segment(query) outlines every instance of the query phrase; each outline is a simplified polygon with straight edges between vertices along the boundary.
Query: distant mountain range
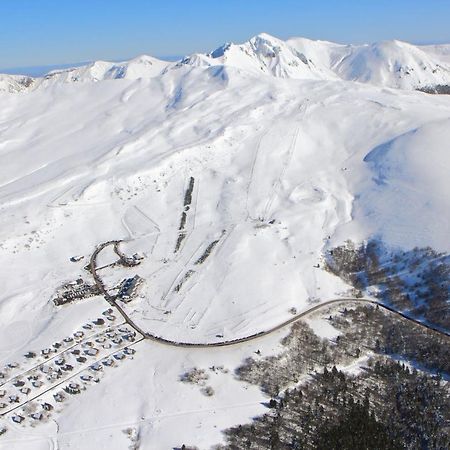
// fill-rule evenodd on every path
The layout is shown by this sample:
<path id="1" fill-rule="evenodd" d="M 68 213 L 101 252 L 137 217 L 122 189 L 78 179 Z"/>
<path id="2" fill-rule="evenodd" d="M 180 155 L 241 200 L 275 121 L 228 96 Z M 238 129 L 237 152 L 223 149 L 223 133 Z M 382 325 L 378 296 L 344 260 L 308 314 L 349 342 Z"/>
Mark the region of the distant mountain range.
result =
<path id="1" fill-rule="evenodd" d="M 383 87 L 405 89 L 428 89 L 438 86 L 450 85 L 450 44 L 417 46 L 396 40 L 360 45 L 344 45 L 320 40 L 316 41 L 304 38 L 292 38 L 284 41 L 264 33 L 262 33 L 241 44 L 227 43 L 207 54 L 197 53 L 185 57 L 177 61 L 166 61 L 145 55 L 123 62 L 113 62 L 97 61 L 82 66 L 51 71 L 42 77 L 33 77 L 21 75 L 0 75 L 0 91 L 15 92 L 34 89 L 55 83 L 66 82 L 90 82 L 123 78 L 127 79 L 152 78 L 176 69 L 184 65 L 207 67 L 216 66 L 235 69 L 252 74 L 263 74 L 279 78 L 332 80 L 341 80 L 361 82 Z"/>

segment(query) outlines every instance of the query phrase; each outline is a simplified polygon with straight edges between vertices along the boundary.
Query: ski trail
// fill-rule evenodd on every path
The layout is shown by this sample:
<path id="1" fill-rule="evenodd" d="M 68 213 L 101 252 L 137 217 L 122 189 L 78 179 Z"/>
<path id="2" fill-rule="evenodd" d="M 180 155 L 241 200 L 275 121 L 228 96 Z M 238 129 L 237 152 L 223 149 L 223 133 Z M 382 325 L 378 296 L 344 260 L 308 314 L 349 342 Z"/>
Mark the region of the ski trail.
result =
<path id="1" fill-rule="evenodd" d="M 257 160 L 259 155 L 261 144 L 263 140 L 270 130 L 268 129 L 262 133 L 257 144 L 252 163 L 250 173 L 249 180 L 248 182 L 246 192 L 247 190 L 246 197 L 246 219 L 249 219 L 256 220 L 250 216 L 249 207 L 249 195 L 251 187 L 253 182 L 254 172 Z"/>
<path id="2" fill-rule="evenodd" d="M 277 190 L 281 184 L 281 182 L 291 162 L 293 154 L 295 150 L 298 137 L 300 130 L 300 125 L 298 125 L 294 134 L 285 160 L 279 175 L 277 179 L 273 185 L 272 192 L 269 198 L 266 203 L 262 216 L 262 220 L 265 221 L 268 219 L 272 206 L 277 194 Z"/>

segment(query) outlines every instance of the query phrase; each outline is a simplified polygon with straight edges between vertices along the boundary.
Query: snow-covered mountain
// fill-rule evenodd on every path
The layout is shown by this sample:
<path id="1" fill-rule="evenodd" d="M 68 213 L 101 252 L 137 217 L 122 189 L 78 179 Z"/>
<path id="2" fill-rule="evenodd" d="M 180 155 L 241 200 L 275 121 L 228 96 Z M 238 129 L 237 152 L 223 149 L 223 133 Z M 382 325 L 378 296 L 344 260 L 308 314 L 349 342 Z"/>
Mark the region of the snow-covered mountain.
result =
<path id="1" fill-rule="evenodd" d="M 302 38 L 294 38 L 284 41 L 265 34 L 261 34 L 240 45 L 227 44 L 206 55 L 198 54 L 186 58 L 182 63 L 196 65 L 218 65 L 231 66 L 256 73 L 263 73 L 277 77 L 303 79 L 316 79 L 357 81 L 387 87 L 407 89 L 415 89 L 427 86 L 450 84 L 450 65 L 448 59 L 448 50 L 447 46 L 419 47 L 401 41 L 389 41 L 366 45 L 342 45 L 324 41 L 314 41 Z"/>
<path id="2" fill-rule="evenodd" d="M 198 67 L 210 67 L 215 66 L 228 67 L 256 75 L 264 74 L 278 78 L 337 80 L 355 81 L 385 87 L 405 89 L 419 89 L 450 84 L 450 45 L 418 46 L 395 40 L 366 45 L 345 45 L 322 41 L 315 41 L 303 38 L 292 38 L 286 41 L 280 40 L 263 32 L 242 44 L 227 43 L 207 54 L 195 53 L 175 62 L 162 61 L 146 55 L 120 63 L 114 63 L 99 61 L 77 68 L 54 71 L 41 78 L 0 75 L 0 91 L 13 92 L 34 89 L 56 83 L 65 82 L 88 82 L 123 78 L 128 79 L 151 78 L 184 65 Z"/>
<path id="3" fill-rule="evenodd" d="M 0 93 L 2 92 L 11 93 L 15 93 L 23 91 L 28 89 L 32 89 L 35 81 L 32 77 L 17 75 L 0 74 Z"/>
<path id="4" fill-rule="evenodd" d="M 184 59 L 181 63 L 198 66 L 229 66 L 258 75 L 264 74 L 282 78 L 307 79 L 337 79 L 336 75 L 321 61 L 315 58 L 316 54 L 315 41 L 309 41 L 303 48 L 295 46 L 264 33 L 252 38 L 243 44 L 239 45 L 228 43 L 207 54 L 194 54 Z M 315 63 L 312 58 L 316 59 Z"/>
<path id="5" fill-rule="evenodd" d="M 57 402 L 50 387 L 44 400 L 53 404 L 52 421 L 29 418 L 36 411 L 30 407 L 22 424 L 13 423 L 9 416 L 0 416 L 0 430 L 6 422 L 7 449 L 46 448 L 50 445 L 78 448 L 128 448 L 134 431 L 149 449 L 173 448 L 186 441 L 204 449 L 223 440 L 221 429 L 243 423 L 263 411 L 266 399 L 259 390 L 236 380 L 232 374 L 243 359 L 280 352 L 279 342 L 287 330 L 235 347 L 215 349 L 169 347 L 146 340 L 135 344 L 136 355 L 103 360 L 117 348 L 108 343 L 97 327 L 121 326 L 121 313 L 104 311 L 111 306 L 99 293 L 59 307 L 51 300 L 62 286 L 84 286 L 83 280 L 94 283 L 89 262 L 99 244 L 120 239 L 122 252 L 143 257 L 138 266 L 118 264 L 111 245 L 98 256 L 98 272 L 107 288 L 116 293 L 135 274 L 143 280 L 136 296 L 122 308 L 145 331 L 169 340 L 193 343 L 215 343 L 259 334 L 326 300 L 349 297 L 351 286 L 323 268 L 325 254 L 348 239 L 360 243 L 375 238 L 400 252 L 428 246 L 448 256 L 450 228 L 450 177 L 450 97 L 414 91 L 418 86 L 448 83 L 448 46 L 417 47 L 396 42 L 365 46 L 350 46 L 297 38 L 285 42 L 262 34 L 241 45 L 226 45 L 210 53 L 193 55 L 173 64 L 145 56 L 123 63 L 97 62 L 84 67 L 53 72 L 42 78 L 2 76 L 0 101 L 0 371 L 26 370 L 31 360 L 24 358 L 25 352 L 76 345 L 72 341 L 84 332 L 83 351 L 102 366 L 82 362 L 66 371 L 55 369 L 55 377 L 78 377 L 90 371 L 80 395 L 67 394 L 64 402 Z M 207 368 L 215 395 L 203 395 L 197 386 L 180 384 L 180 375 L 195 366 Z M 125 345 L 109 330 L 117 345 Z M 101 348 L 98 358 L 91 346 Z M 53 377 L 40 375 L 46 384 Z"/>
<path id="6" fill-rule="evenodd" d="M 147 55 L 143 55 L 125 62 L 117 63 L 113 63 L 102 61 L 96 61 L 86 66 L 58 71 L 53 71 L 47 74 L 41 82 L 42 85 L 46 85 L 61 82 L 78 82 L 95 81 L 119 79 L 127 79 L 134 80 L 140 78 L 149 78 L 154 77 L 162 73 L 169 63 Z"/>
<path id="7" fill-rule="evenodd" d="M 146 55 L 142 55 L 125 62 L 117 63 L 102 61 L 96 61 L 87 65 L 73 68 L 51 71 L 43 77 L 36 78 L 24 76 L 0 74 L 0 91 L 11 92 L 18 92 L 27 90 L 31 90 L 61 83 L 73 83 L 96 82 L 105 80 L 124 79 L 134 80 L 141 78 L 150 78 L 161 74 L 171 63 Z"/>
<path id="8" fill-rule="evenodd" d="M 332 69 L 342 78 L 381 86 L 408 89 L 415 89 L 427 86 L 450 84 L 450 65 L 441 55 L 428 51 L 427 47 L 419 47 L 400 41 L 388 41 L 370 45 L 350 47 L 348 53 Z"/>

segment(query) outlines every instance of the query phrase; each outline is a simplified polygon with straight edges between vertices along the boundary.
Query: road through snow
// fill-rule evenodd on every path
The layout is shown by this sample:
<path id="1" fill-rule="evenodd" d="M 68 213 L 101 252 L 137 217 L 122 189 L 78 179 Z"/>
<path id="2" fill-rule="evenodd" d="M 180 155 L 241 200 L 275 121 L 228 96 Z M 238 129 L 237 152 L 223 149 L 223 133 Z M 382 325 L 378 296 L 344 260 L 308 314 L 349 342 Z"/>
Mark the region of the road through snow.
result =
<path id="1" fill-rule="evenodd" d="M 450 332 L 440 329 L 429 324 L 424 323 L 373 299 L 361 298 L 340 298 L 329 300 L 314 306 L 271 328 L 245 337 L 219 342 L 203 343 L 199 343 L 172 341 L 143 330 L 134 322 L 117 302 L 115 297 L 111 296 L 107 291 L 102 280 L 96 271 L 96 259 L 99 253 L 105 248 L 110 245 L 114 245 L 114 250 L 121 260 L 124 255 L 119 249 L 120 240 L 108 241 L 99 245 L 91 256 L 90 265 L 90 269 L 97 286 L 107 302 L 118 310 L 126 322 L 145 338 L 162 344 L 180 347 L 199 348 L 222 347 L 235 345 L 263 337 L 275 332 L 296 322 L 306 316 L 324 307 L 332 304 L 345 303 L 360 303 L 371 304 L 381 308 L 403 319 L 414 323 L 434 332 L 450 337 Z"/>

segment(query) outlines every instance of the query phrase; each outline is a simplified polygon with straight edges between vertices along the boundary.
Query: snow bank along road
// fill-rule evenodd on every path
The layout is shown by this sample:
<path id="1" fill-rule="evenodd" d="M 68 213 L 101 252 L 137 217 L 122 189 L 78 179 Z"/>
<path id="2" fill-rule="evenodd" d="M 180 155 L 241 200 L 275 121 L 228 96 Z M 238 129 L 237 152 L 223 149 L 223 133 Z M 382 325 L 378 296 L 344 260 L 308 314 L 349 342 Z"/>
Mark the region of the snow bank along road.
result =
<path id="1" fill-rule="evenodd" d="M 96 262 L 98 254 L 106 247 L 113 245 L 115 252 L 122 261 L 125 257 L 119 248 L 121 240 L 115 240 L 103 243 L 98 246 L 93 253 L 90 260 L 90 270 L 93 276 L 95 283 L 107 302 L 118 310 L 126 322 L 146 339 L 152 340 L 164 344 L 179 347 L 196 347 L 201 348 L 230 346 L 253 340 L 270 334 L 294 323 L 307 315 L 331 304 L 344 303 L 350 302 L 372 304 L 400 317 L 405 320 L 412 322 L 432 331 L 450 337 L 450 332 L 443 330 L 410 317 L 396 310 L 389 306 L 372 299 L 360 298 L 343 298 L 328 300 L 296 315 L 278 325 L 267 330 L 263 331 L 244 337 L 220 342 L 206 343 L 193 343 L 172 341 L 152 334 L 141 329 L 127 314 L 117 302 L 115 297 L 111 296 L 108 292 L 102 280 L 98 274 Z"/>

